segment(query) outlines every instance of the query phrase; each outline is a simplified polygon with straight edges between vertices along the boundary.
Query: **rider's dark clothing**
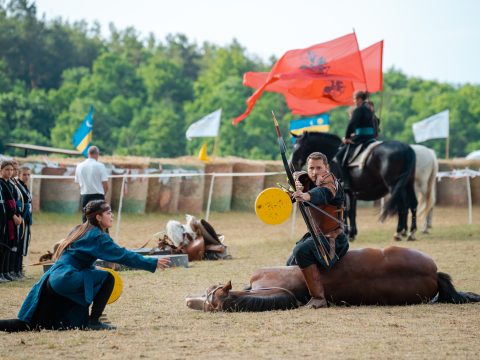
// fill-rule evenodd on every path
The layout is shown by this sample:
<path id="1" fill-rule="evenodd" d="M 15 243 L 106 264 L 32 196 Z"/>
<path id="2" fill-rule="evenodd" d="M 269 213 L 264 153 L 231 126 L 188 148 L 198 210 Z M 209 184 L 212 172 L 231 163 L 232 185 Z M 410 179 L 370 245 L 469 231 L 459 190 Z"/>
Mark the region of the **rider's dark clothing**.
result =
<path id="1" fill-rule="evenodd" d="M 298 179 L 304 186 L 304 190 L 310 194 L 311 198 L 310 202 L 320 208 L 331 216 L 328 216 L 306 204 L 306 211 L 309 213 L 312 220 L 312 225 L 319 237 L 327 254 L 329 264 L 326 263 L 317 250 L 313 239 L 310 233 L 305 234 L 300 241 L 297 242 L 292 254 L 286 265 L 297 265 L 303 269 L 313 264 L 318 264 L 326 269 L 330 269 L 347 251 L 349 247 L 348 240 L 344 232 L 343 226 L 338 222 L 343 220 L 343 213 L 344 193 L 342 188 L 333 174 L 328 174 L 320 180 L 318 184 L 314 184 L 303 171 L 295 174 Z M 332 217 L 338 219 L 339 221 L 333 220 Z"/>
<path id="2" fill-rule="evenodd" d="M 374 114 L 365 102 L 353 110 L 352 116 L 346 130 L 345 139 L 351 140 L 351 144 L 343 144 L 339 149 L 336 155 L 337 162 L 340 166 L 342 173 L 342 178 L 345 188 L 349 187 L 347 162 L 350 156 L 358 145 L 367 143 L 378 136 L 378 126 L 374 118 Z"/>

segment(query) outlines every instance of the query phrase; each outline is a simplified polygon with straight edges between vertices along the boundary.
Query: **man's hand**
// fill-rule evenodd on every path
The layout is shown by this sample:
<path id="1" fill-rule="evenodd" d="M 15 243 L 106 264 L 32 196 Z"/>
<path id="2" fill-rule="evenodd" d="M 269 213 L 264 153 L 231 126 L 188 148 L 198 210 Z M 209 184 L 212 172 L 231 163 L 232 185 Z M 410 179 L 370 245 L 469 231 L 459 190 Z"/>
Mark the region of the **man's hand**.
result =
<path id="1" fill-rule="evenodd" d="M 293 197 L 298 201 L 301 202 L 306 201 L 310 201 L 311 199 L 311 197 L 309 193 L 307 192 L 302 192 L 302 190 L 297 190 L 293 193 Z"/>
<path id="2" fill-rule="evenodd" d="M 351 144 L 352 142 L 352 140 L 351 139 L 343 138 L 342 141 L 343 144 Z"/>
<path id="3" fill-rule="evenodd" d="M 13 215 L 13 218 L 14 224 L 18 226 L 19 225 L 22 223 L 22 217 L 18 215 Z"/>

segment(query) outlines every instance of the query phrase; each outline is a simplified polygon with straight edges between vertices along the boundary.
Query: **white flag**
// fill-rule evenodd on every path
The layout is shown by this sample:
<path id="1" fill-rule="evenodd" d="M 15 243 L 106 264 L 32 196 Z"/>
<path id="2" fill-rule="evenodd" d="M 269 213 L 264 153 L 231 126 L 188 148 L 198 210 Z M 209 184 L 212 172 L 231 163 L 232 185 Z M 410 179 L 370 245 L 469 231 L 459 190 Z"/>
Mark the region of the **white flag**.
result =
<path id="1" fill-rule="evenodd" d="M 414 123 L 412 126 L 415 142 L 419 143 L 430 139 L 445 138 L 449 138 L 449 110 L 445 110 L 441 112 L 425 119 L 419 122 Z"/>
<path id="2" fill-rule="evenodd" d="M 220 109 L 202 118 L 189 126 L 187 130 L 186 135 L 187 139 L 190 140 L 194 137 L 215 137 L 217 136 L 220 124 L 221 114 L 222 110 Z"/>

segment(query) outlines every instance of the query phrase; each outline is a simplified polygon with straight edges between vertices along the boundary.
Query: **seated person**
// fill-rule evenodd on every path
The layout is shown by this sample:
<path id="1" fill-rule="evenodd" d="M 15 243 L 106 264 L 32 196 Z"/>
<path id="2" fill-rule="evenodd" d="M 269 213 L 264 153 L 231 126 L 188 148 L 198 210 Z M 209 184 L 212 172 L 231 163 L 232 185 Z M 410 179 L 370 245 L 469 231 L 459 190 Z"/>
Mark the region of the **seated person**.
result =
<path id="1" fill-rule="evenodd" d="M 109 272 L 95 268 L 93 264 L 99 259 L 153 272 L 157 269 L 166 269 L 169 265 L 169 259 L 165 258 L 159 259 L 144 257 L 117 245 L 106 231 L 113 224 L 113 214 L 109 205 L 103 200 L 95 200 L 88 203 L 85 208 L 86 222 L 76 226 L 58 247 L 54 255 L 54 264 L 31 289 L 18 314 L 18 319 L 0 320 L 0 330 L 10 332 L 46 329 L 69 329 L 76 328 L 98 330 L 112 330 L 116 327 L 104 323 L 99 320 L 110 296 L 114 286 L 114 278 Z"/>

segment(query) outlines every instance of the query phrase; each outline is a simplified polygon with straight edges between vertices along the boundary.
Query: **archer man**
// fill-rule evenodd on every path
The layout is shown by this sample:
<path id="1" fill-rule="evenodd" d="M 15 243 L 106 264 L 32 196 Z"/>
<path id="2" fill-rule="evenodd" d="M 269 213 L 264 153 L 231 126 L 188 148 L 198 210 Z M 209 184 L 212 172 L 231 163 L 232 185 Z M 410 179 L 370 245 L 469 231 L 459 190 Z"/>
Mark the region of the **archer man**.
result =
<path id="1" fill-rule="evenodd" d="M 348 239 L 344 231 L 342 221 L 343 215 L 344 192 L 338 181 L 330 171 L 326 156 L 318 151 L 309 155 L 307 159 L 307 172 L 303 171 L 294 173 L 296 190 L 292 195 L 295 200 L 303 203 L 312 223 L 315 234 L 306 233 L 296 244 L 287 265 L 298 265 L 301 269 L 311 297 L 306 306 L 315 309 L 327 306 L 321 278 L 320 266 L 326 271 L 332 268 L 339 259 L 346 254 L 349 247 Z M 320 251 L 324 252 L 326 256 L 321 256 Z M 314 237 L 318 240 L 317 244 Z"/>

